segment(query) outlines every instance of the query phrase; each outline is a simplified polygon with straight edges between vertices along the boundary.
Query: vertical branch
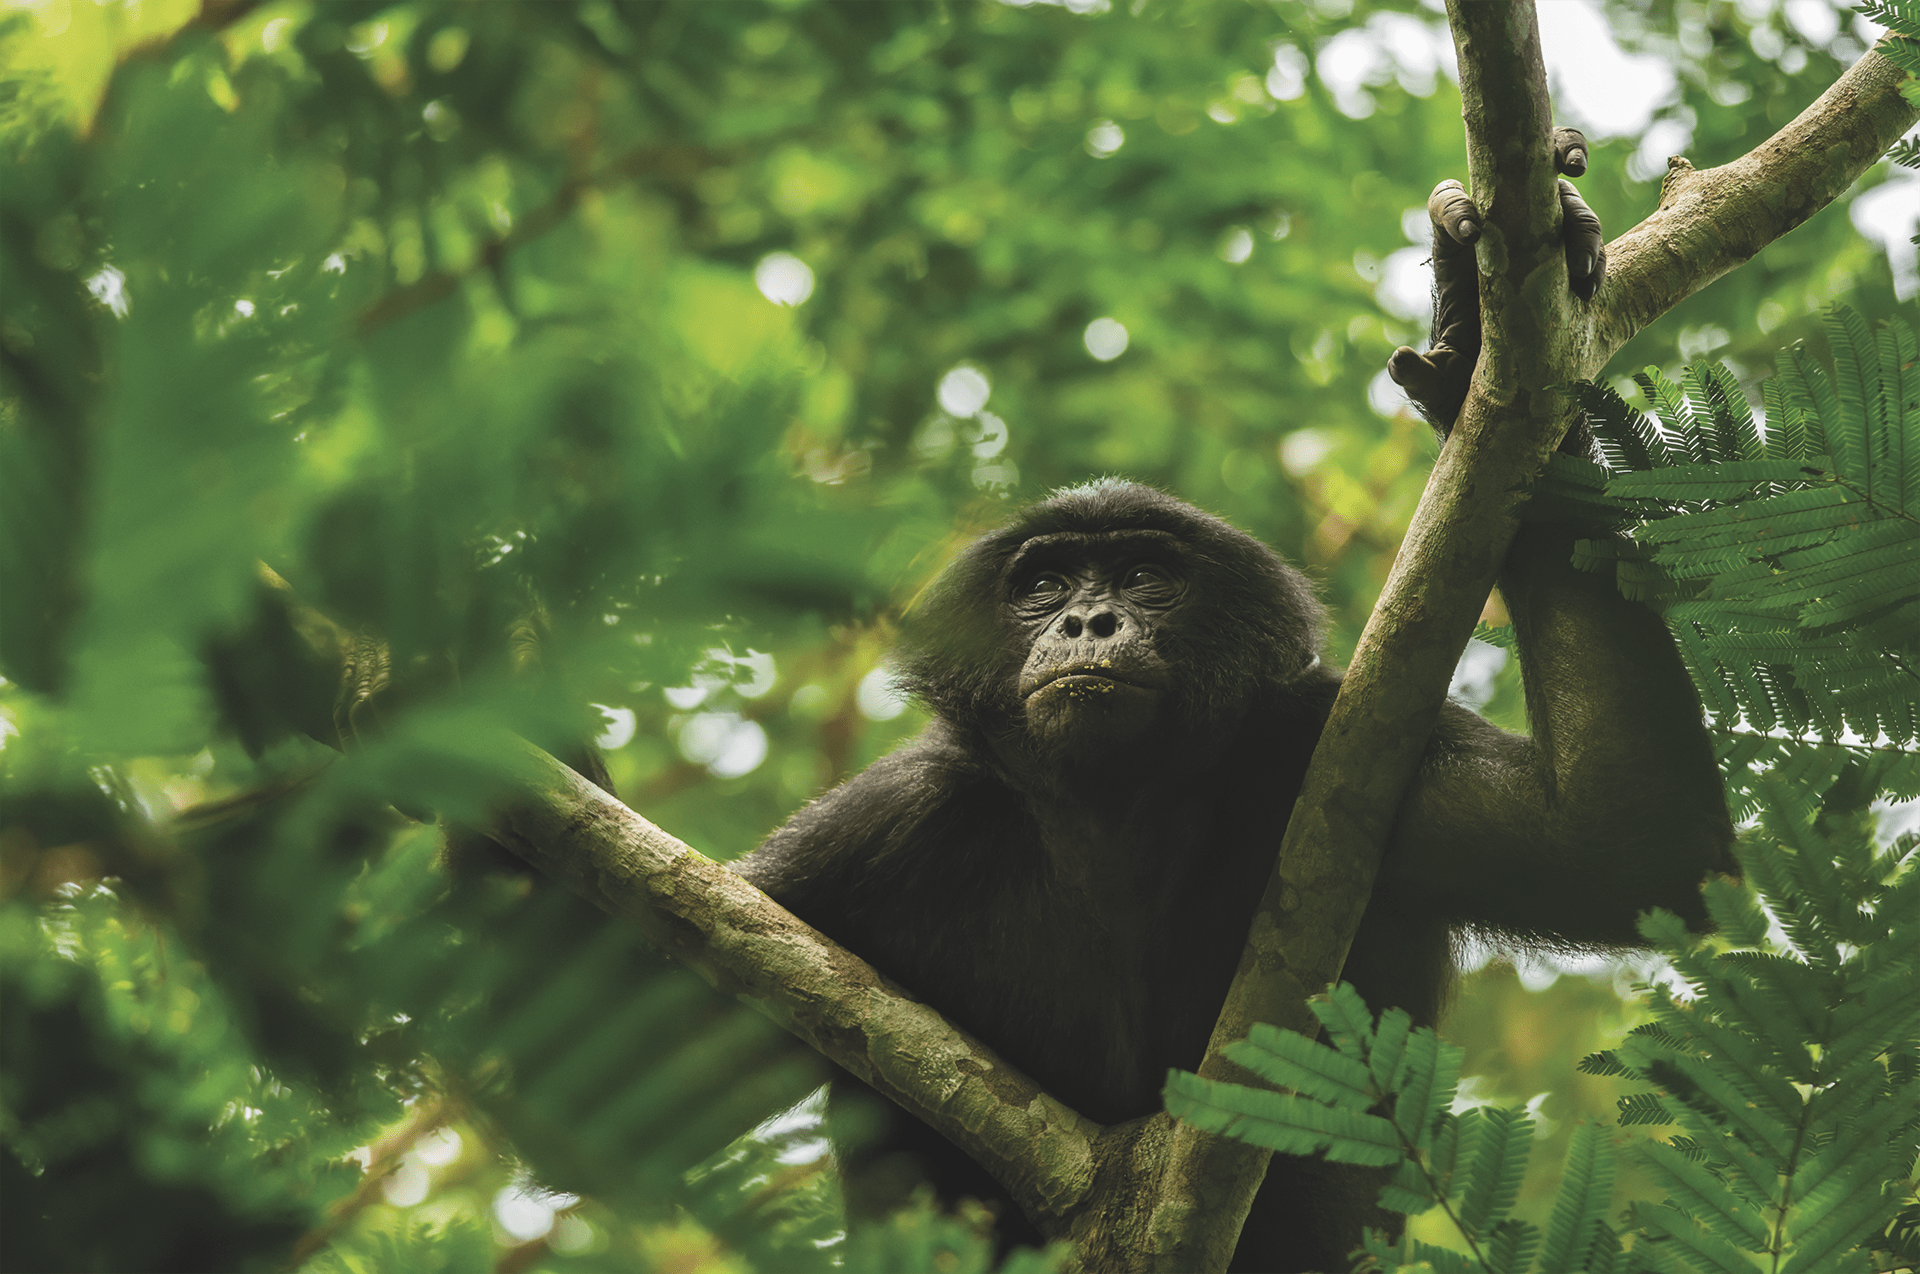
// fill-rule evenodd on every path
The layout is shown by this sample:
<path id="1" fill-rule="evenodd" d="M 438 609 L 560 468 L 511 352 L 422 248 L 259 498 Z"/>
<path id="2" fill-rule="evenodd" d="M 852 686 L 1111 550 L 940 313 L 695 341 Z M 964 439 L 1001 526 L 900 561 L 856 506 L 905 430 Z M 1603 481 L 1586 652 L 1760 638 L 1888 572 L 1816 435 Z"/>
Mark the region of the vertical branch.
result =
<path id="1" fill-rule="evenodd" d="M 1561 389 L 1590 328 L 1567 288 L 1550 143 L 1550 108 L 1532 0 L 1490 5 L 1448 0 L 1459 58 L 1473 187 L 1487 222 L 1478 249 L 1486 343 L 1467 404 L 1437 464 L 1322 735 L 1199 1074 L 1256 1086 L 1260 1081 L 1225 1058 L 1222 1050 L 1260 1020 L 1315 1035 L 1306 999 L 1337 979 L 1367 903 L 1394 812 L 1416 773 L 1456 662 L 1486 600 L 1515 527 L 1520 492 L 1564 433 L 1570 405 Z M 1173 1131 L 1150 1239 L 1155 1270 L 1224 1270 L 1266 1168 L 1268 1152 L 1178 1124 Z"/>

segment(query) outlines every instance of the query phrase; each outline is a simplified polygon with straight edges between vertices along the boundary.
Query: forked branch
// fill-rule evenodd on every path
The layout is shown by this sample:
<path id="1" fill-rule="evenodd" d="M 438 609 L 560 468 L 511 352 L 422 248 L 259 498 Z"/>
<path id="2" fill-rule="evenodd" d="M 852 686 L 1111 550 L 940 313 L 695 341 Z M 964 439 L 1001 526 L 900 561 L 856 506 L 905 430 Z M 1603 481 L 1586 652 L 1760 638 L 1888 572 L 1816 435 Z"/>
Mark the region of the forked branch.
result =
<path id="1" fill-rule="evenodd" d="M 1467 401 L 1433 473 L 1326 725 L 1200 1074 L 1255 1083 L 1220 1053 L 1256 1020 L 1315 1033 L 1303 999 L 1336 979 L 1369 897 L 1393 813 L 1415 774 L 1455 666 L 1513 535 L 1521 495 L 1565 433 L 1573 411 L 1565 387 L 1590 378 L 1645 324 L 1801 223 L 1851 185 L 1920 115 L 1897 91 L 1905 74 L 1878 52 L 1869 52 L 1822 98 L 1768 142 L 1731 164 L 1703 173 L 1676 162 L 1654 215 L 1609 247 L 1609 275 L 1590 304 L 1573 299 L 1566 283 L 1551 155 L 1551 113 L 1533 3 L 1481 4 L 1447 0 L 1460 68 L 1472 187 L 1486 226 L 1478 245 L 1484 347 Z M 1153 1228 L 1154 1269 L 1223 1269 L 1268 1159 L 1265 1154 L 1182 1125 L 1173 1130 Z"/>

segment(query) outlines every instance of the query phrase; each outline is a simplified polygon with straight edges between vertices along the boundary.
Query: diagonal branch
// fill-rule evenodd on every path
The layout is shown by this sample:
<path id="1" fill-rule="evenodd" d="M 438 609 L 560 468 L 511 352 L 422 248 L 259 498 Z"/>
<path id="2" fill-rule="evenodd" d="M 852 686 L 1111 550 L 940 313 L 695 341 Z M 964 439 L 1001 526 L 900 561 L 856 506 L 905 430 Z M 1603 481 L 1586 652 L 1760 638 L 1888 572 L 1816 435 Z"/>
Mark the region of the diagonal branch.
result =
<path id="1" fill-rule="evenodd" d="M 659 949 L 696 971 L 716 988 L 754 1006 L 823 1054 L 925 1121 L 988 1168 L 1045 1230 L 1064 1234 L 1067 1216 L 1088 1201 L 1095 1177 L 1095 1147 L 1104 1129 L 1060 1103 L 978 1041 L 852 954 L 797 919 L 744 879 L 655 826 L 544 752 L 510 735 L 503 742 L 514 780 L 489 831 L 497 841 L 609 913 L 634 921 Z"/>
<path id="2" fill-rule="evenodd" d="M 1740 158 L 1714 169 L 1698 170 L 1676 155 L 1671 161 L 1657 211 L 1609 245 L 1609 276 L 1599 299 L 1592 345 L 1580 368 L 1580 378 L 1595 376 L 1628 339 L 1670 308 L 1760 252 L 1767 245 L 1809 219 L 1859 179 L 1920 116 L 1920 111 L 1898 92 L 1907 73 L 1877 49 L 1866 53 L 1814 103 L 1767 141 Z"/>

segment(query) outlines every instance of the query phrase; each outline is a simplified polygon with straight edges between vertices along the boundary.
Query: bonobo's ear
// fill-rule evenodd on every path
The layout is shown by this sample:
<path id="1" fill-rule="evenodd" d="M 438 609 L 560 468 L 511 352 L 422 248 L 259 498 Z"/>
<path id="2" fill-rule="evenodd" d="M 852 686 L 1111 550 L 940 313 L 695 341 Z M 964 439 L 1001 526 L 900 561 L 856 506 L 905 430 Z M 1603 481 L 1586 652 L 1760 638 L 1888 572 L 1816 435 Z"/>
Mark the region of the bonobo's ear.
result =
<path id="1" fill-rule="evenodd" d="M 1482 225 L 1478 209 L 1459 181 L 1442 181 L 1429 196 L 1428 211 L 1432 225 L 1435 309 L 1430 349 L 1423 355 L 1403 345 L 1389 358 L 1388 373 L 1407 392 L 1419 411 L 1444 434 L 1451 428 L 1466 397 L 1481 345 L 1477 270 L 1471 245 L 1480 237 Z M 1568 266 L 1570 291 L 1582 301 L 1591 299 L 1605 274 L 1604 238 L 1599 218 L 1564 178 L 1557 183 L 1562 207 L 1562 238 Z M 1588 144 L 1580 130 L 1559 126 L 1551 137 L 1556 172 L 1578 177 L 1588 170 Z"/>

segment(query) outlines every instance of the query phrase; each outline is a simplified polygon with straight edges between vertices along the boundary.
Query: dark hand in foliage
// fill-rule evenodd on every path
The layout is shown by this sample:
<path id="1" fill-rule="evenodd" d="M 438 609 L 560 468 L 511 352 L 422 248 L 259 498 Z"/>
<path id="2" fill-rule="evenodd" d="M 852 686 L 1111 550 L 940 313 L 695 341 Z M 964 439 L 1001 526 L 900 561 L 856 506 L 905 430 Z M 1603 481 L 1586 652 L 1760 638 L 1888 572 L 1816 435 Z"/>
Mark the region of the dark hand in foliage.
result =
<path id="1" fill-rule="evenodd" d="M 909 616 L 898 660 L 908 686 L 936 718 L 923 735 L 802 810 L 738 869 L 798 915 L 907 985 L 1087 1117 L 1110 1123 L 1153 1113 L 1168 1069 L 1199 1064 L 1341 676 L 1317 658 L 1325 620 L 1308 581 L 1264 545 L 1216 518 L 1148 487 L 1109 481 L 1059 492 L 964 551 Z M 1467 925 L 1558 943 L 1633 944 L 1635 912 L 1660 905 L 1700 919 L 1699 878 L 1724 862 L 1730 829 L 1697 700 L 1660 620 L 1617 595 L 1610 580 L 1570 570 L 1568 540 L 1530 529 L 1516 543 L 1502 585 L 1521 645 L 1534 738 L 1507 733 L 1448 703 L 1396 821 L 1374 893 L 1342 974 L 1374 1006 L 1398 1005 L 1431 1024 L 1450 976 L 1450 933 Z M 1343 1269 L 1364 1224 L 1393 1228 L 1376 1174 L 1278 1155 L 1242 1234 L 1233 1269 L 1280 1271 Z M 851 1210 L 873 1216 L 904 1200 L 924 1174 L 944 1197 L 999 1200 L 1003 1235 L 1032 1243 L 1037 1237 L 986 1173 L 921 1123 L 882 1107 L 878 1143 L 842 1148 Z M 836 1112 L 873 1095 L 846 1079 L 835 1087 Z"/>
<path id="2" fill-rule="evenodd" d="M 1429 196 L 1428 209 L 1432 224 L 1435 310 L 1429 351 L 1425 355 L 1403 345 L 1391 357 L 1387 368 L 1426 418 L 1445 434 L 1451 428 L 1465 400 L 1481 347 L 1478 276 L 1473 246 L 1481 235 L 1482 218 L 1473 200 L 1458 181 L 1442 181 Z M 1582 301 L 1591 300 L 1605 273 L 1605 250 L 1600 220 L 1564 177 L 1558 183 L 1563 216 L 1562 229 L 1571 292 Z M 1562 127 L 1553 131 L 1555 170 L 1578 178 L 1587 171 L 1586 139 L 1578 130 Z"/>

